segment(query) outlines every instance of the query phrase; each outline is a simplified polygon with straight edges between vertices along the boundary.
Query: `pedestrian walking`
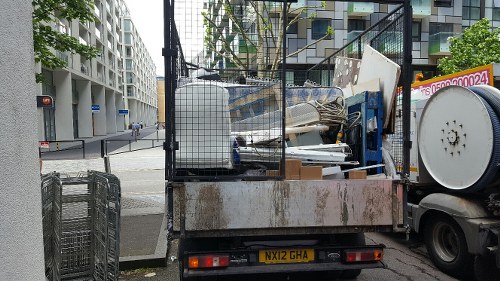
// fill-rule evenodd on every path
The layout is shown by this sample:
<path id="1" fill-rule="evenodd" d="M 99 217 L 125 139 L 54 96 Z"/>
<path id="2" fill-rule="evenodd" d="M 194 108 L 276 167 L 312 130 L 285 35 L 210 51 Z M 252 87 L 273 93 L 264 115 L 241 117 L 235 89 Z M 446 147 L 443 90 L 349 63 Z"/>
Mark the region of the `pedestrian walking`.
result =
<path id="1" fill-rule="evenodd" d="M 158 131 L 160 128 L 160 123 L 156 122 L 155 125 L 156 130 Z"/>
<path id="2" fill-rule="evenodd" d="M 141 119 L 140 124 L 140 129 L 143 129 L 143 122 Z"/>
<path id="3" fill-rule="evenodd" d="M 140 129 L 142 128 L 140 124 L 138 122 L 136 125 L 136 136 L 139 136 L 140 134 Z"/>
<path id="4" fill-rule="evenodd" d="M 136 125 L 134 121 L 131 126 L 132 133 L 131 136 L 135 136 L 133 135 L 137 132 L 135 132 L 136 128 Z"/>

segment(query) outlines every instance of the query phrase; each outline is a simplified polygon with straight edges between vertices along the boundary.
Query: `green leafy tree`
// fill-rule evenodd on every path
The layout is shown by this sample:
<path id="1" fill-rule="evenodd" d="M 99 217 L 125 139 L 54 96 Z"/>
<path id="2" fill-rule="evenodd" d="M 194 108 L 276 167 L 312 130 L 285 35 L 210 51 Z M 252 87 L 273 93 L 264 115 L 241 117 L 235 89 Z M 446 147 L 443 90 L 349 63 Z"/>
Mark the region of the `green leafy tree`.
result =
<path id="1" fill-rule="evenodd" d="M 461 36 L 453 37 L 449 39 L 451 56 L 440 59 L 438 63 L 438 69 L 444 74 L 448 74 L 492 63 L 500 62 L 500 28 L 492 29 L 488 18 L 483 18 L 468 28 L 466 28 Z"/>
<path id="2" fill-rule="evenodd" d="M 78 19 L 81 23 L 94 22 L 95 18 L 92 12 L 94 5 L 94 0 L 32 0 L 33 10 L 33 15 L 34 58 L 36 63 L 41 63 L 43 67 L 51 69 L 63 68 L 68 64 L 65 60 L 55 55 L 54 51 L 77 53 L 88 59 L 96 57 L 99 52 L 97 48 L 80 43 L 79 40 L 67 34 L 53 29 L 53 26 L 59 24 L 60 19 L 65 19 L 70 22 L 74 19 Z M 37 72 L 36 77 L 37 83 L 44 82 L 43 74 Z"/>
<path id="3" fill-rule="evenodd" d="M 293 25 L 305 21 L 311 21 L 318 15 L 315 11 L 325 9 L 326 1 L 320 1 L 318 6 L 305 6 L 296 8 L 289 3 L 287 7 L 288 21 L 286 26 L 283 26 L 282 12 L 282 4 L 258 1 L 245 1 L 243 5 L 234 5 L 232 0 L 221 0 L 213 4 L 209 11 L 202 13 L 205 29 L 204 45 L 209 54 L 214 53 L 217 58 L 226 60 L 233 64 L 236 69 L 245 70 L 251 70 L 256 67 L 260 76 L 267 74 L 274 75 L 282 60 L 281 48 L 283 37 L 283 28 L 288 29 Z M 331 38 L 334 29 L 329 26 L 324 36 L 291 53 L 287 54 L 287 57 L 294 56 L 323 40 Z M 266 52 L 265 48 L 272 49 L 272 59 Z M 244 52 L 237 52 L 243 48 Z M 223 15 L 222 19 L 216 17 Z M 268 69 L 272 71 L 263 73 Z"/>

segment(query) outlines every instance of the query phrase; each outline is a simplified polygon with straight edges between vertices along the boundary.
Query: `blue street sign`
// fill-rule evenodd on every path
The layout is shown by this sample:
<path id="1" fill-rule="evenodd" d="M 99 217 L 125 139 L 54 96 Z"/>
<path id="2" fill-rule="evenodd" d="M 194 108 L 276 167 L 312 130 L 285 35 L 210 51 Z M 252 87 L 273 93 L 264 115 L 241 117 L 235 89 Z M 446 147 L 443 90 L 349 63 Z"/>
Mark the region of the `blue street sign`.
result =
<path id="1" fill-rule="evenodd" d="M 127 109 L 119 109 L 118 112 L 119 115 L 127 115 L 129 114 L 129 110 Z"/>
<path id="2" fill-rule="evenodd" d="M 100 105 L 92 105 L 91 108 L 92 112 L 96 113 L 100 112 Z"/>

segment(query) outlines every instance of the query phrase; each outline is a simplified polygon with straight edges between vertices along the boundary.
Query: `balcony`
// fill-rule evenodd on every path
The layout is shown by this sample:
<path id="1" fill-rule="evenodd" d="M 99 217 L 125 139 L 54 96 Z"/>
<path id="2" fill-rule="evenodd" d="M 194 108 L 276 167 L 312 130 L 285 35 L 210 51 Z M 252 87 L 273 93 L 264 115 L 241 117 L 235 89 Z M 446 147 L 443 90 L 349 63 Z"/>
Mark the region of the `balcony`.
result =
<path id="1" fill-rule="evenodd" d="M 98 7 L 94 5 L 94 11 L 96 15 L 97 18 L 100 19 L 101 19 L 101 12 Z"/>
<path id="2" fill-rule="evenodd" d="M 349 2 L 347 12 L 348 16 L 365 16 L 370 14 L 374 12 L 374 3 L 360 2 Z"/>
<path id="3" fill-rule="evenodd" d="M 58 58 L 66 62 L 66 68 L 69 64 L 70 60 L 68 54 L 65 53 L 60 51 L 56 51 L 56 54 L 57 58 Z"/>
<path id="4" fill-rule="evenodd" d="M 100 30 L 96 28 L 95 31 L 96 38 L 100 40 L 101 42 L 102 40 L 102 35 Z"/>
<path id="5" fill-rule="evenodd" d="M 292 3 L 291 6 L 292 12 L 291 10 L 292 14 L 294 12 L 293 9 L 297 9 L 307 6 L 306 1 L 304 0 L 297 0 L 297 2 L 296 3 Z"/>
<path id="6" fill-rule="evenodd" d="M 84 44 L 82 45 L 87 45 L 88 47 L 89 44 L 86 40 L 81 37 L 79 37 L 79 43 Z"/>
<path id="7" fill-rule="evenodd" d="M 359 40 L 347 46 L 347 52 L 352 55 L 356 55 L 356 57 L 360 57 L 362 55 L 364 48 L 365 43 L 361 42 L 361 44 L 359 44 Z M 347 34 L 347 43 L 353 40 L 359 36 L 363 31 L 357 30 L 355 30 L 348 33 Z"/>
<path id="8" fill-rule="evenodd" d="M 427 17 L 431 15 L 432 4 L 432 0 L 411 0 L 411 4 L 413 9 L 413 18 L 423 18 Z"/>
<path id="9" fill-rule="evenodd" d="M 396 55 L 403 53 L 403 48 L 402 44 L 403 40 L 403 32 L 390 32 L 386 31 L 384 34 L 375 40 L 372 41 L 372 47 L 381 53 L 387 56 Z"/>
<path id="10" fill-rule="evenodd" d="M 431 55 L 450 55 L 450 53 L 449 46 L 450 46 L 448 38 L 453 37 L 459 35 L 459 33 L 449 32 L 439 32 L 441 33 L 434 34 L 429 36 L 429 50 L 428 54 Z"/>
<path id="11" fill-rule="evenodd" d="M 257 52 L 257 50 L 255 46 L 251 45 L 251 43 L 247 43 L 245 39 L 239 39 L 239 53 L 242 54 L 250 53 L 251 54 L 256 54 Z"/>

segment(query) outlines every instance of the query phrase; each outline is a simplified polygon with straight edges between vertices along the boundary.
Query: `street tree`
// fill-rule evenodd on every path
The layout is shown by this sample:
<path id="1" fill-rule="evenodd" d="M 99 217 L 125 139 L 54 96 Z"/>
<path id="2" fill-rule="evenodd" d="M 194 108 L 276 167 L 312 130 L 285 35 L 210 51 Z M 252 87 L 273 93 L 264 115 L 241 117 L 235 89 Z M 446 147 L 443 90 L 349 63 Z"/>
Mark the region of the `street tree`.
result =
<path id="1" fill-rule="evenodd" d="M 273 77 L 282 62 L 282 53 L 283 27 L 287 30 L 293 26 L 306 21 L 311 21 L 316 18 L 316 11 L 326 7 L 326 1 L 321 1 L 319 6 L 310 6 L 294 7 L 292 3 L 287 5 L 287 13 L 288 17 L 286 27 L 283 23 L 282 4 L 263 1 L 243 1 L 236 5 L 234 0 L 222 0 L 213 4 L 207 12 L 202 12 L 205 30 L 204 45 L 209 55 L 215 54 L 215 59 L 209 67 L 214 67 L 218 58 L 231 64 L 237 69 L 246 71 L 257 70 L 259 77 L 267 73 Z M 323 40 L 331 38 L 334 29 L 329 25 L 322 37 L 313 41 L 293 52 L 289 53 L 287 57 L 294 56 Z"/>
<path id="2" fill-rule="evenodd" d="M 438 69 L 444 74 L 448 74 L 492 63 L 500 62 L 500 28 L 492 29 L 488 18 L 483 18 L 471 26 L 465 29 L 462 35 L 449 38 L 451 56 L 443 58 L 438 61 Z"/>
<path id="3" fill-rule="evenodd" d="M 51 69 L 63 68 L 67 66 L 67 62 L 55 54 L 55 51 L 77 53 L 88 59 L 96 57 L 99 52 L 98 49 L 92 46 L 80 43 L 79 40 L 66 33 L 54 29 L 54 26 L 60 25 L 60 19 L 64 19 L 70 22 L 77 18 L 81 23 L 94 22 L 95 18 L 92 12 L 94 8 L 94 0 L 32 0 L 33 10 L 32 16 L 34 45 L 34 55 L 36 63 L 40 63 L 43 67 Z M 44 81 L 42 73 L 36 73 L 36 81 L 39 83 Z"/>

